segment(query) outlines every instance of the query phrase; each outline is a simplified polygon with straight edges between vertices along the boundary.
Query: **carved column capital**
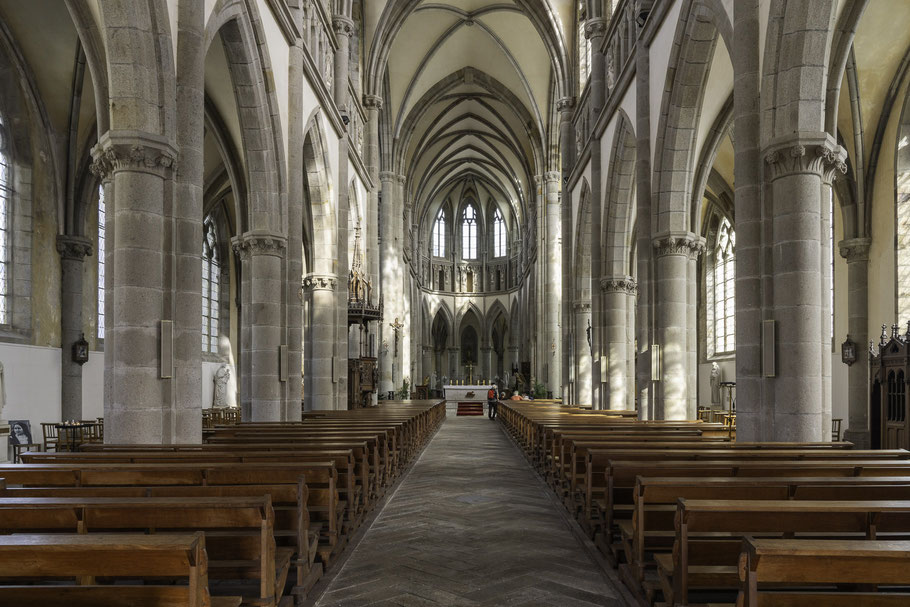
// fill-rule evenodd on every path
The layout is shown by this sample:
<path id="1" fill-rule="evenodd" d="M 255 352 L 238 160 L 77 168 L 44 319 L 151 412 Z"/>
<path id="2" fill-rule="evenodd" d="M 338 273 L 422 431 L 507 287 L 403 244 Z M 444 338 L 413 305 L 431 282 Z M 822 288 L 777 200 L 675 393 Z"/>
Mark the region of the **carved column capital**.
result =
<path id="1" fill-rule="evenodd" d="M 561 176 L 559 172 L 555 171 L 547 171 L 544 175 L 544 181 L 549 183 L 550 182 L 559 182 Z"/>
<path id="2" fill-rule="evenodd" d="M 590 313 L 591 309 L 591 302 L 588 301 L 584 302 L 576 302 L 573 306 L 574 312 L 579 313 Z"/>
<path id="3" fill-rule="evenodd" d="M 624 276 L 604 278 L 601 281 L 601 290 L 606 293 L 625 293 L 629 295 L 637 295 L 637 283 L 630 277 Z"/>
<path id="4" fill-rule="evenodd" d="M 165 178 L 170 177 L 177 171 L 177 153 L 174 147 L 165 139 L 155 135 L 136 131 L 107 131 L 92 150 L 93 161 L 89 169 L 103 180 L 109 179 L 117 171 L 135 171 L 151 173 Z"/>
<path id="5" fill-rule="evenodd" d="M 257 231 L 248 232 L 238 237 L 232 238 L 232 244 L 233 250 L 239 254 L 243 260 L 249 260 L 252 256 L 267 255 L 283 257 L 287 246 L 287 239 L 283 235 L 263 230 Z"/>
<path id="6" fill-rule="evenodd" d="M 385 182 L 397 182 L 398 176 L 397 174 L 391 171 L 381 171 L 379 174 L 380 181 Z"/>
<path id="7" fill-rule="evenodd" d="M 381 110 L 383 102 L 382 98 L 376 95 L 372 95 L 364 94 L 362 100 L 363 109 L 367 111 L 374 110 L 378 111 Z"/>
<path id="8" fill-rule="evenodd" d="M 765 162 L 769 169 L 771 181 L 790 175 L 801 173 L 816 173 L 826 182 L 830 182 L 839 174 L 845 174 L 847 169 L 846 160 L 846 150 L 835 141 L 827 132 L 814 135 L 804 135 L 775 141 L 765 148 L 764 153 Z"/>
<path id="9" fill-rule="evenodd" d="M 336 275 L 324 274 L 309 274 L 302 279 L 302 290 L 311 292 L 319 290 L 326 291 L 336 291 L 338 281 Z"/>
<path id="10" fill-rule="evenodd" d="M 93 252 L 92 242 L 88 239 L 83 237 L 67 235 L 58 235 L 56 241 L 56 249 L 62 258 L 77 261 L 81 261 L 87 256 L 91 256 Z"/>
<path id="11" fill-rule="evenodd" d="M 353 36 L 355 32 L 355 24 L 353 20 L 342 15 L 334 15 L 332 19 L 332 26 L 335 34 L 340 36 L 343 35 L 349 37 Z"/>
<path id="12" fill-rule="evenodd" d="M 593 38 L 603 37 L 605 35 L 607 27 L 607 23 L 605 19 L 601 18 L 597 18 L 595 19 L 590 19 L 585 22 L 584 31 L 585 38 L 589 40 Z"/>
<path id="13" fill-rule="evenodd" d="M 576 97 L 564 97 L 557 100 L 557 104 L 556 107 L 558 112 L 571 111 L 575 109 L 576 103 Z"/>
<path id="14" fill-rule="evenodd" d="M 695 259 L 705 251 L 705 239 L 689 232 L 666 232 L 655 237 L 652 242 L 657 257 L 661 257 L 671 255 L 682 255 Z"/>
<path id="15" fill-rule="evenodd" d="M 841 240 L 838 244 L 839 254 L 849 263 L 858 262 L 866 262 L 869 258 L 869 251 L 871 244 L 871 238 L 857 238 Z"/>

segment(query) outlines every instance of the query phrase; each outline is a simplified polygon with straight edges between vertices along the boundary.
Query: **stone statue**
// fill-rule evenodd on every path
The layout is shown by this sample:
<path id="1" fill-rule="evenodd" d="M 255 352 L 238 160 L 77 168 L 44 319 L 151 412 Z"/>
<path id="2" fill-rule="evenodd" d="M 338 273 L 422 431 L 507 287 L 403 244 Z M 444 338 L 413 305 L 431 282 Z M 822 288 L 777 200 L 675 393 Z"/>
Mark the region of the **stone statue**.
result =
<path id="1" fill-rule="evenodd" d="M 438 379 L 435 371 L 434 370 L 431 374 L 430 379 L 430 389 L 441 389 L 441 385 L 437 384 Z"/>
<path id="2" fill-rule="evenodd" d="M 711 400 L 712 408 L 720 408 L 722 404 L 722 399 L 720 386 L 721 380 L 721 370 L 717 362 L 713 362 L 712 366 L 710 379 L 711 391 Z"/>
<path id="3" fill-rule="evenodd" d="M 442 380 L 442 386 L 449 385 L 449 380 L 447 376 L 445 375 L 443 375 Z"/>
<path id="4" fill-rule="evenodd" d="M 222 408 L 228 406 L 228 399 L 227 388 L 231 375 L 231 370 L 229 365 L 223 364 L 216 372 L 213 378 L 214 384 L 213 407 Z"/>

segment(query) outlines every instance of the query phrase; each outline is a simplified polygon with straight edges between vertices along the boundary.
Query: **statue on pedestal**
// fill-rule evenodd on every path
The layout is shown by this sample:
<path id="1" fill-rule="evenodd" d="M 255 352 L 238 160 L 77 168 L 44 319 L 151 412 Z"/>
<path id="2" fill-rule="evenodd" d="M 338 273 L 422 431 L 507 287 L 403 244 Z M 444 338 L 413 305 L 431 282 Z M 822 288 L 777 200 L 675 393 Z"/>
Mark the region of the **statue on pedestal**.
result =
<path id="1" fill-rule="evenodd" d="M 711 392 L 711 402 L 712 408 L 717 409 L 722 407 L 721 386 L 720 388 L 721 380 L 721 371 L 717 362 L 713 362 L 710 378 Z"/>
<path id="2" fill-rule="evenodd" d="M 213 407 L 218 408 L 228 407 L 227 388 L 231 375 L 231 370 L 229 365 L 223 364 L 216 372 L 213 378 L 214 385 L 213 402 Z"/>

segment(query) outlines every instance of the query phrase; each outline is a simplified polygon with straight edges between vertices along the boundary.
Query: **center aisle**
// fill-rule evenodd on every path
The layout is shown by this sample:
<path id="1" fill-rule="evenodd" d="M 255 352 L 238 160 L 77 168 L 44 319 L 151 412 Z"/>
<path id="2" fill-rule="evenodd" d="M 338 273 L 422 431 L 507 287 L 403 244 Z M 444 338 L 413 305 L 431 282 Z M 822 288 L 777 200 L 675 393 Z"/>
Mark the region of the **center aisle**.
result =
<path id="1" fill-rule="evenodd" d="M 484 417 L 455 417 L 451 410 L 444 423 L 317 603 L 318 607 L 378 605 L 515 606 L 558 606 L 625 605 L 618 590 L 590 555 L 589 549 L 574 535 L 564 514 L 559 511 L 547 488 L 495 422 Z"/>

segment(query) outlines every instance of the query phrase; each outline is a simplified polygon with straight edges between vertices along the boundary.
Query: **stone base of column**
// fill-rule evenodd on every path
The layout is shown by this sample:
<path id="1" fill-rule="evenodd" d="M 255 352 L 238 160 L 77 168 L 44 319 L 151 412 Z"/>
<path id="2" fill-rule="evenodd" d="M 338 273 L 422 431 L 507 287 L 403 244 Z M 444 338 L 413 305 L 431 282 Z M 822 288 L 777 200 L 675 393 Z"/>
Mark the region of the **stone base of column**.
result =
<path id="1" fill-rule="evenodd" d="M 843 434 L 843 440 L 851 442 L 855 445 L 855 449 L 871 449 L 871 432 L 868 430 L 857 430 L 847 429 Z"/>

